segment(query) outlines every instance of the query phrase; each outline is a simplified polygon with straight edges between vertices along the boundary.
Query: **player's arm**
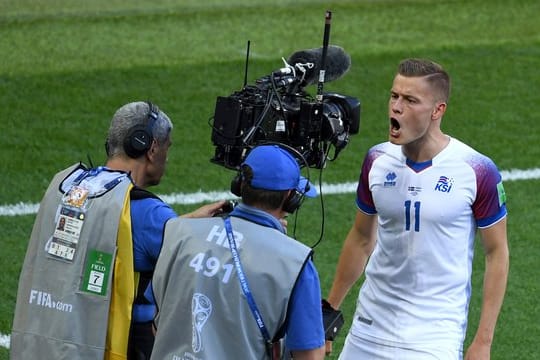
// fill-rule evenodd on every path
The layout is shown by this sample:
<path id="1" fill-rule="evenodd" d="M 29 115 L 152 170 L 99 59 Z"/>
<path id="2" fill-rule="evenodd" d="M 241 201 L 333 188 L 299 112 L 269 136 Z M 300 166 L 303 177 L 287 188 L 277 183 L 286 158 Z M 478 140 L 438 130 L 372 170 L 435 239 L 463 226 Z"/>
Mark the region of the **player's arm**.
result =
<path id="1" fill-rule="evenodd" d="M 361 275 L 364 269 L 368 259 L 374 248 L 376 240 L 377 220 L 377 216 L 367 214 L 359 210 L 356 215 L 355 221 L 348 234 L 344 242 L 338 262 L 334 279 L 327 301 L 336 309 L 339 309 L 348 292 Z"/>
<path id="2" fill-rule="evenodd" d="M 350 289 L 362 274 L 368 259 L 374 248 L 376 240 L 377 222 L 377 215 L 370 215 L 358 210 L 356 216 L 355 221 L 348 234 L 344 242 L 338 262 L 334 279 L 327 301 L 335 309 L 339 309 L 343 301 Z M 325 347 L 325 351 L 327 355 L 332 354 L 332 341 L 327 341 Z"/>
<path id="3" fill-rule="evenodd" d="M 489 359 L 491 346 L 493 339 L 497 320 L 503 301 L 506 289 L 509 266 L 509 251 L 507 241 L 507 227 L 506 218 L 487 228 L 480 229 L 480 232 L 485 253 L 485 267 L 482 304 L 480 319 L 477 331 L 473 340 L 467 352 L 465 359 Z"/>

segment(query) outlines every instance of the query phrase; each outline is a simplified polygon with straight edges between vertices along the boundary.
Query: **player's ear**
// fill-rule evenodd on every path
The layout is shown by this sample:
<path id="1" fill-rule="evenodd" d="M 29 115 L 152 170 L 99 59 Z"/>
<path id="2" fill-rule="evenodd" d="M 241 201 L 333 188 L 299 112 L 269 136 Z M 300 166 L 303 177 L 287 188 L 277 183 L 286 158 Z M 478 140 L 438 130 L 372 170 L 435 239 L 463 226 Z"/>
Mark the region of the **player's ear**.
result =
<path id="1" fill-rule="evenodd" d="M 442 118 L 446 110 L 447 105 L 446 102 L 437 102 L 434 107 L 432 111 L 432 117 L 431 115 L 432 120 L 438 120 Z"/>

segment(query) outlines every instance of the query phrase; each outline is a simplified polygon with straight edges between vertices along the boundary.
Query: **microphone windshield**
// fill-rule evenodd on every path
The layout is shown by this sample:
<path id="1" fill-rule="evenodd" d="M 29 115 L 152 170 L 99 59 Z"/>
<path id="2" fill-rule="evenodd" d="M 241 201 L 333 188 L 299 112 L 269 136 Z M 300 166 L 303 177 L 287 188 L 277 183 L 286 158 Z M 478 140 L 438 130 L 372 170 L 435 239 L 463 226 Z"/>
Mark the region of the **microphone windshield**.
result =
<path id="1" fill-rule="evenodd" d="M 325 82 L 329 82 L 337 79 L 344 75 L 349 70 L 351 63 L 351 57 L 345 52 L 343 48 L 335 45 L 329 45 L 327 49 L 325 65 Z M 307 69 L 304 81 L 304 86 L 315 84 L 319 81 L 319 72 L 321 71 L 323 47 L 318 48 L 298 51 L 292 54 L 287 61 L 291 65 L 310 63 L 314 65 L 311 69 Z"/>

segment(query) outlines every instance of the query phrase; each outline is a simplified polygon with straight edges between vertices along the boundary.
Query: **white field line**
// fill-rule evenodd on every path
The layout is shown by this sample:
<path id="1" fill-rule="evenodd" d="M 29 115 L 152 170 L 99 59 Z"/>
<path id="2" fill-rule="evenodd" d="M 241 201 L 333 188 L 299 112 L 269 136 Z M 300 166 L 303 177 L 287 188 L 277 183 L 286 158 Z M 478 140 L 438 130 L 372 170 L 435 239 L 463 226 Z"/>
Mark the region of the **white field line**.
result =
<path id="1" fill-rule="evenodd" d="M 5 347 L 3 348 L 9 349 L 10 337 L 11 336 L 7 335 L 0 334 L 0 347 Z"/>
<path id="2" fill-rule="evenodd" d="M 200 191 L 195 193 L 175 193 L 168 195 L 160 195 L 160 198 L 167 203 L 172 204 L 195 204 L 216 201 L 224 199 L 233 199 L 235 196 L 228 191 L 218 191 L 204 192 Z M 540 168 L 534 168 L 525 170 L 514 169 L 501 171 L 501 176 L 505 182 L 521 180 L 529 180 L 540 179 Z M 14 216 L 35 214 L 39 208 L 39 204 L 21 203 L 13 205 L 0 206 L 0 216 Z M 357 182 L 349 182 L 338 184 L 322 184 L 322 193 L 328 195 L 336 194 L 353 193 L 356 191 Z M 9 349 L 10 335 L 0 334 L 0 346 Z"/>
<path id="3" fill-rule="evenodd" d="M 194 193 L 174 193 L 167 195 L 159 195 L 162 200 L 171 205 L 180 205 L 195 204 L 235 198 L 235 196 L 228 191 L 213 191 L 207 192 L 199 191 Z M 0 216 L 12 216 L 29 215 L 37 213 L 40 204 L 19 202 L 11 205 L 4 205 L 0 206 Z M 513 169 L 500 171 L 504 182 L 521 180 L 540 179 L 540 168 L 534 168 L 525 170 Z M 323 183 L 321 187 L 324 195 L 355 193 L 357 184 L 356 182 L 345 182 L 347 183 L 333 184 Z"/>

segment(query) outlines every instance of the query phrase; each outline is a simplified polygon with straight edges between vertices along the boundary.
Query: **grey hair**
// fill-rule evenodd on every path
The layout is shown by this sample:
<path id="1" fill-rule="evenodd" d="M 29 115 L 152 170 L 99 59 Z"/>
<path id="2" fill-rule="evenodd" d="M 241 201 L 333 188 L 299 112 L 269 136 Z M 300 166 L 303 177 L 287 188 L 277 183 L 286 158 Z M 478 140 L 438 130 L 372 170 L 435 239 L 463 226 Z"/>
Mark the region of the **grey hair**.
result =
<path id="1" fill-rule="evenodd" d="M 121 154 L 125 154 L 124 146 L 124 142 L 130 131 L 134 126 L 141 125 L 147 126 L 149 119 L 150 107 L 148 102 L 138 101 L 125 104 L 116 111 L 112 118 L 108 132 L 106 144 L 108 155 L 110 157 Z M 168 116 L 159 109 L 157 119 L 152 128 L 152 137 L 160 144 L 164 143 L 168 138 L 173 127 L 172 123 Z"/>

